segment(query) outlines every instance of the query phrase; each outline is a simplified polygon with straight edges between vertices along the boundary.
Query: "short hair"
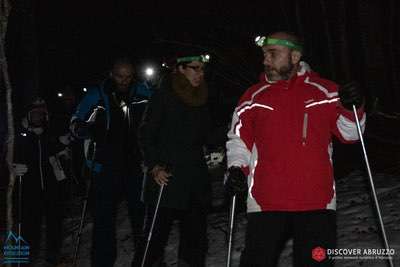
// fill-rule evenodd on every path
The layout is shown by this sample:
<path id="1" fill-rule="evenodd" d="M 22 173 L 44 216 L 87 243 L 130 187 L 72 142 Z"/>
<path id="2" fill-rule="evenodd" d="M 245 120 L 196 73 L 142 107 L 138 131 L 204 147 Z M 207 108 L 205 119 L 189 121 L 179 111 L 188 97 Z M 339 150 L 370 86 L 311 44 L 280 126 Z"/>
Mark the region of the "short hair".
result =
<path id="1" fill-rule="evenodd" d="M 112 69 L 116 67 L 116 66 L 123 65 L 127 65 L 131 66 L 134 71 L 134 69 L 133 65 L 131 61 L 128 57 L 119 57 L 114 60 L 112 65 Z"/>

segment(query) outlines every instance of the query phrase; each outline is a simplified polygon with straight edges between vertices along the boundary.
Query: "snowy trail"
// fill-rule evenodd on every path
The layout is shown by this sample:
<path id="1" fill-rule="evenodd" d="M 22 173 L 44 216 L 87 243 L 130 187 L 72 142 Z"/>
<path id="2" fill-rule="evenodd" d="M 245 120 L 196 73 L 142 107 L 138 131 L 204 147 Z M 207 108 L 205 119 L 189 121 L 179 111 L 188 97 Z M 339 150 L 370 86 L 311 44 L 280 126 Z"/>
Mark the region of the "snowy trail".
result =
<path id="1" fill-rule="evenodd" d="M 383 244 L 377 219 L 376 217 L 369 185 L 365 174 L 359 171 L 355 171 L 337 182 L 338 214 L 337 218 L 338 226 L 338 248 L 382 248 Z M 386 229 L 390 247 L 396 250 L 395 266 L 400 266 L 400 177 L 380 174 L 374 176 L 374 180 L 380 203 L 381 211 Z M 213 231 L 213 239 L 211 243 L 207 266 L 224 266 L 226 251 L 226 244 L 223 239 L 225 236 Z M 243 248 L 244 240 L 244 231 L 246 226 L 246 222 L 244 214 L 239 214 L 237 221 L 234 251 L 232 261 L 234 266 L 238 266 L 240 252 Z M 340 267 L 369 266 L 367 267 L 384 267 L 388 266 L 387 261 L 381 260 L 364 260 L 337 260 L 335 266 Z M 292 243 L 290 239 L 281 255 L 279 267 L 283 267 L 292 266 Z M 214 214 L 209 218 L 211 226 L 217 222 L 225 224 L 217 226 L 227 229 L 227 213 L 223 214 Z M 219 217 L 226 216 L 224 221 Z"/>
<path id="2" fill-rule="evenodd" d="M 338 248 L 382 248 L 383 244 L 370 193 L 369 185 L 365 173 L 355 171 L 345 177 L 337 181 L 338 214 L 337 218 L 338 226 Z M 400 267 L 400 177 L 381 174 L 376 174 L 374 179 L 390 246 L 396 250 L 395 265 Z M 207 256 L 207 266 L 214 267 L 225 266 L 227 251 L 227 237 L 228 217 L 227 210 L 224 204 L 222 183 L 221 179 L 215 179 L 213 187 L 214 192 L 213 212 L 208 215 L 208 226 L 209 250 Z M 115 267 L 128 266 L 132 256 L 133 247 L 131 239 L 129 222 L 127 218 L 126 202 L 119 206 L 117 221 L 118 257 Z M 235 232 L 232 259 L 232 266 L 238 266 L 241 251 L 244 245 L 244 234 L 246 227 L 246 220 L 244 212 L 239 212 L 236 217 Z M 85 267 L 90 265 L 90 238 L 92 225 L 90 221 L 85 227 L 81 245 L 79 266 Z M 356 266 L 379 267 L 388 266 L 386 261 L 382 260 L 336 260 L 336 267 L 352 267 Z M 175 222 L 166 251 L 166 262 L 171 266 L 176 266 L 177 241 L 179 236 Z M 290 239 L 281 255 L 279 267 L 291 266 L 292 256 L 291 247 L 292 243 Z M 64 252 L 72 251 L 71 236 L 66 239 Z"/>

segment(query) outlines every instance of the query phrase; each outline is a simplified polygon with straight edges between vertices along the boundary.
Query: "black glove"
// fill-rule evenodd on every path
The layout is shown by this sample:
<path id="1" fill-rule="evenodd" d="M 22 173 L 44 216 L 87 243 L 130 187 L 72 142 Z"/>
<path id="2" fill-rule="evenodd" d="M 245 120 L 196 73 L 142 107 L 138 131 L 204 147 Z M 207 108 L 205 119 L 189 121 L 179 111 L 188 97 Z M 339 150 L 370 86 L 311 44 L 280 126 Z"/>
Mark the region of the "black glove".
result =
<path id="1" fill-rule="evenodd" d="M 72 122 L 71 129 L 74 136 L 80 138 L 88 138 L 90 135 L 89 128 L 89 124 L 85 122 L 77 120 L 77 121 Z"/>
<path id="2" fill-rule="evenodd" d="M 233 166 L 228 169 L 228 173 L 227 178 L 225 185 L 227 191 L 229 195 L 233 195 L 240 194 L 247 192 L 248 189 L 246 176 L 245 176 L 240 167 L 234 166 Z"/>
<path id="3" fill-rule="evenodd" d="M 73 122 L 72 131 L 75 136 L 79 138 L 93 138 L 96 142 L 103 141 L 105 137 L 106 133 L 106 125 L 104 121 L 100 120 L 96 120 L 95 122 L 91 122 L 77 121 Z"/>
<path id="4" fill-rule="evenodd" d="M 339 95 L 341 103 L 344 108 L 348 110 L 353 110 L 352 105 L 353 107 L 354 104 L 357 109 L 361 107 L 364 101 L 364 98 L 362 93 L 357 82 L 350 82 L 340 87 L 339 91 Z"/>

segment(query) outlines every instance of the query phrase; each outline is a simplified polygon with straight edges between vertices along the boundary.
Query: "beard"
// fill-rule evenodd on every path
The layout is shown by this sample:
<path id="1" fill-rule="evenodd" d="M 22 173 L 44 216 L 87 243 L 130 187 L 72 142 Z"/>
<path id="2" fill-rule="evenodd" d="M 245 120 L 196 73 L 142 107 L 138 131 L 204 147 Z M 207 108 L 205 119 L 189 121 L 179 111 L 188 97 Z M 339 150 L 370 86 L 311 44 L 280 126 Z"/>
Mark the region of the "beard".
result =
<path id="1" fill-rule="evenodd" d="M 279 68 L 275 68 L 267 66 L 265 68 L 265 72 L 269 80 L 273 81 L 286 80 L 287 80 L 292 77 L 291 76 L 294 69 L 294 64 L 293 64 L 288 60 L 287 64 Z"/>
<path id="2" fill-rule="evenodd" d="M 114 84 L 113 88 L 118 92 L 122 93 L 126 93 L 130 87 L 130 83 L 129 85 L 125 84 L 119 84 L 114 82 Z"/>

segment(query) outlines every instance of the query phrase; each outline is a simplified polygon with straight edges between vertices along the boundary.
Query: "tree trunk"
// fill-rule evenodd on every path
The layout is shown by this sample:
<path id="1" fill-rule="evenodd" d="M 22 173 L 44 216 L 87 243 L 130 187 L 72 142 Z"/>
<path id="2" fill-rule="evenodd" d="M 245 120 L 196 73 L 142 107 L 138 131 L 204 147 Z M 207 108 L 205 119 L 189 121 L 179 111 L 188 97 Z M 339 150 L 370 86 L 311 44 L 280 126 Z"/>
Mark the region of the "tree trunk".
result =
<path id="1" fill-rule="evenodd" d="M 1 2 L 1 27 L 0 50 L 0 64 L 2 72 L 2 79 L 4 83 L 6 90 L 7 114 L 7 142 L 6 140 L 7 147 L 6 162 L 10 173 L 7 191 L 6 199 L 7 207 L 7 214 L 6 218 L 7 222 L 7 230 L 10 231 L 13 226 L 13 220 L 12 211 L 13 205 L 12 198 L 13 190 L 15 182 L 15 178 L 12 166 L 14 154 L 14 140 L 15 134 L 13 113 L 12 98 L 12 89 L 9 77 L 8 70 L 8 66 L 4 47 L 4 43 L 8 21 L 8 17 L 10 9 L 10 6 L 7 0 Z M 2 12 L 7 11 L 4 13 Z"/>
<path id="2" fill-rule="evenodd" d="M 389 62 L 390 62 L 388 71 L 390 76 L 391 84 L 390 82 L 391 87 L 389 91 L 390 93 L 390 97 L 394 100 L 393 106 L 395 112 L 400 112 L 399 105 L 400 107 L 400 94 L 398 90 L 400 87 L 400 80 L 398 76 L 399 70 L 400 72 L 398 57 L 400 49 L 398 48 L 398 44 L 396 41 L 396 37 L 399 38 L 399 31 L 400 29 L 398 25 L 398 19 L 396 19 L 396 14 L 398 17 L 398 13 L 395 5 L 399 6 L 396 0 L 391 0 L 386 4 L 388 7 L 388 27 L 387 36 L 388 40 L 387 41 L 388 45 L 387 47 Z M 396 50 L 398 51 L 396 54 Z"/>
<path id="3" fill-rule="evenodd" d="M 39 91 L 39 63 L 38 58 L 36 25 L 35 16 L 35 2 L 41 1 L 27 0 L 13 0 L 13 9 L 9 17 L 7 33 L 5 51 L 8 62 L 8 71 L 13 89 L 13 99 L 18 99 L 14 104 L 14 114 L 15 122 L 20 121 L 24 115 L 24 108 L 31 103 L 36 96 L 44 95 L 44 91 Z"/>
<path id="4" fill-rule="evenodd" d="M 3 40 L 5 40 L 6 30 L 7 32 L 8 19 L 9 13 L 10 15 L 11 6 L 8 0 L 0 0 L 0 32 L 1 34 L 0 38 Z"/>
<path id="5" fill-rule="evenodd" d="M 367 100 L 374 101 L 378 98 L 379 108 L 386 112 L 390 111 L 393 107 L 393 96 L 387 93 L 390 91 L 390 83 L 388 75 L 388 70 L 386 65 L 389 60 L 385 58 L 384 51 L 384 38 L 386 38 L 386 33 L 382 32 L 383 27 L 382 22 L 382 10 L 378 3 L 359 0 L 358 3 L 358 8 L 359 24 L 361 43 L 360 47 L 365 60 L 364 65 L 363 77 L 366 77 L 365 82 L 366 82 L 365 86 L 369 95 L 367 93 Z"/>
<path id="6" fill-rule="evenodd" d="M 298 34 L 303 38 L 305 37 L 304 32 L 303 21 L 301 17 L 302 13 L 301 12 L 300 2 L 299 0 L 295 0 L 295 13 L 297 26 Z"/>
<path id="7" fill-rule="evenodd" d="M 322 18 L 325 30 L 326 35 L 327 45 L 328 54 L 330 70 L 331 74 L 331 78 L 334 80 L 337 78 L 335 66 L 335 62 L 334 58 L 335 58 L 334 54 L 332 41 L 329 23 L 328 15 L 328 11 L 324 0 L 319 0 L 320 4 L 322 16 Z"/>
<path id="8" fill-rule="evenodd" d="M 346 12 L 346 0 L 341 0 L 337 2 L 338 8 L 338 14 L 342 14 L 341 19 L 342 20 L 337 21 L 338 29 L 338 36 L 340 36 L 339 44 L 341 63 L 339 67 L 341 71 L 341 75 L 342 80 L 346 81 L 346 82 L 353 78 L 351 77 L 350 68 L 349 56 L 347 34 L 346 27 L 347 23 Z"/>

